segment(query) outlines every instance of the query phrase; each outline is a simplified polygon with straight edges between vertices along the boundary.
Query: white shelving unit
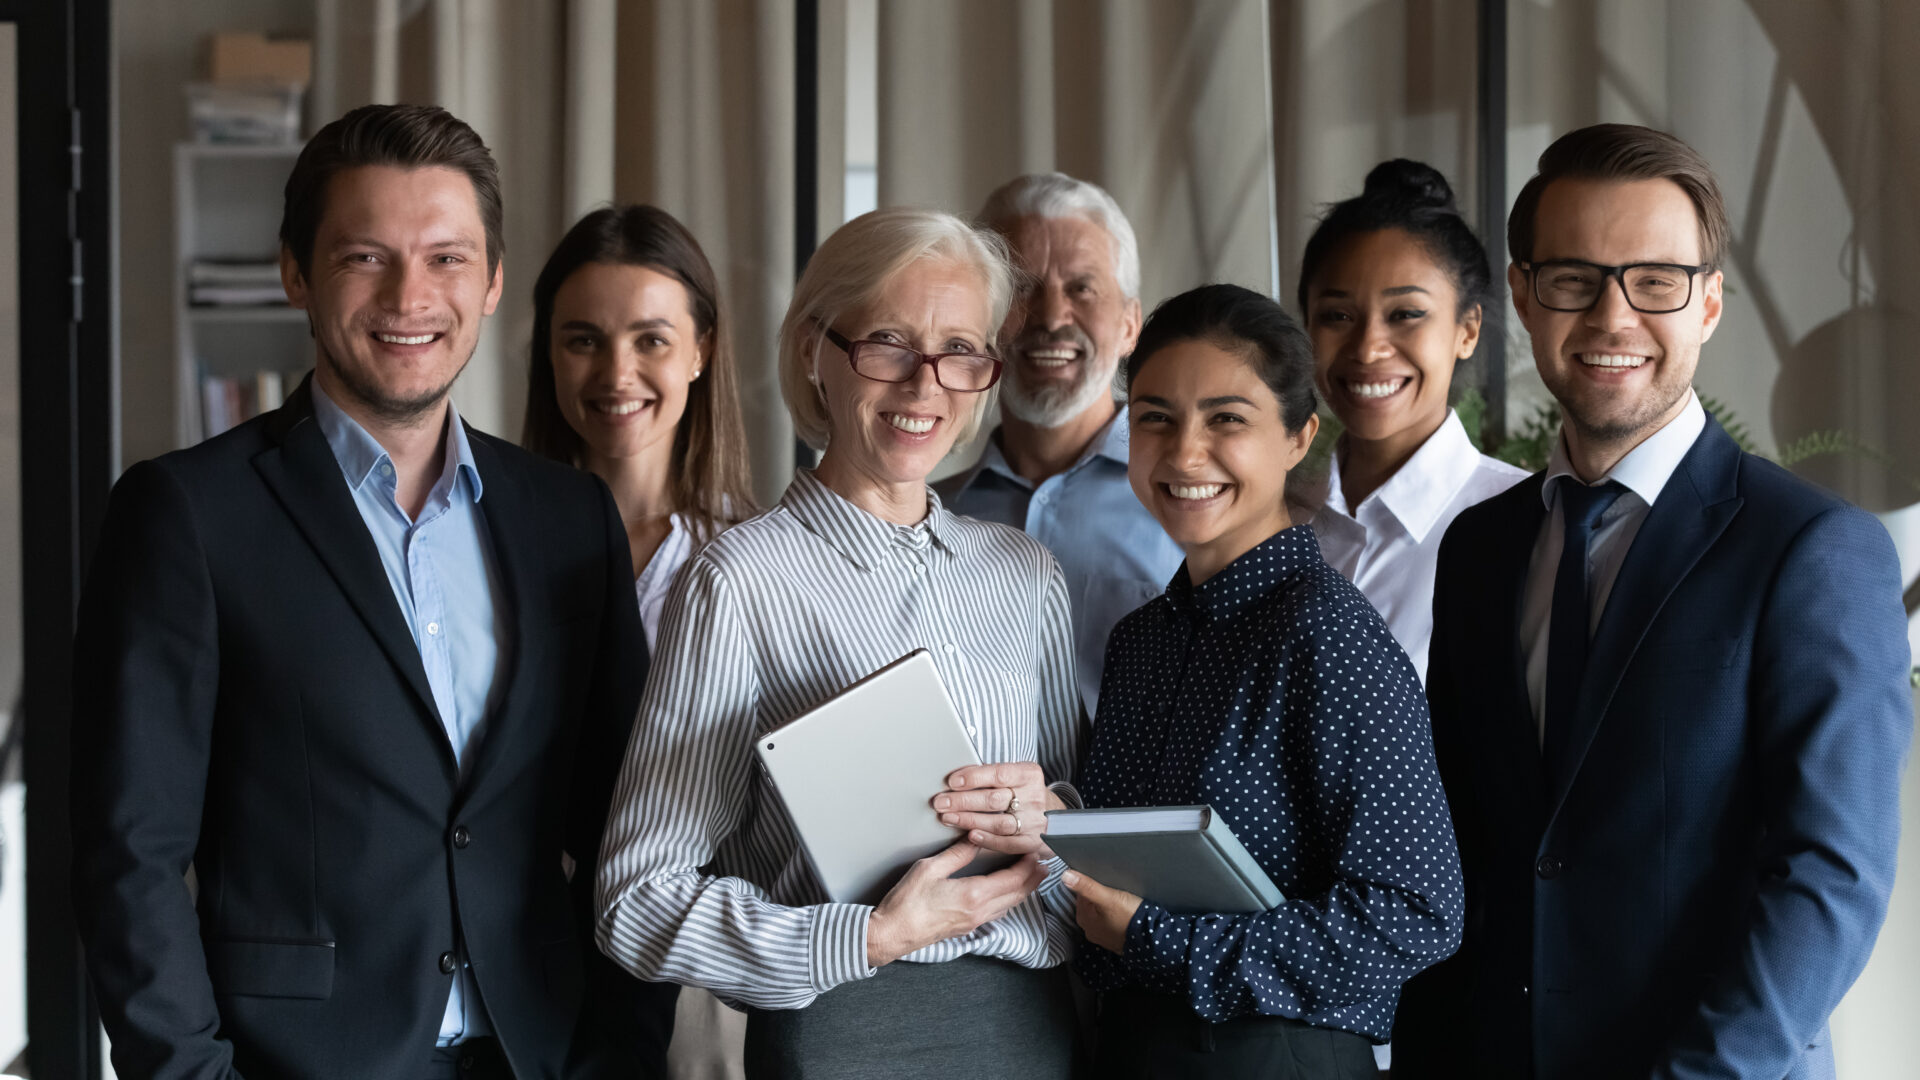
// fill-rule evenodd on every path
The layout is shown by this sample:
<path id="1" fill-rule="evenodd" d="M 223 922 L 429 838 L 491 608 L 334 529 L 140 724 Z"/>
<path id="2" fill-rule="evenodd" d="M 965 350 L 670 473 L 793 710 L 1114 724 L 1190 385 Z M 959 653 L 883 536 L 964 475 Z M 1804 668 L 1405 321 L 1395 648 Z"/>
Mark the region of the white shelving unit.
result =
<path id="1" fill-rule="evenodd" d="M 176 443 L 185 447 L 203 436 L 202 370 L 219 377 L 249 377 L 262 370 L 278 370 L 289 392 L 312 362 L 313 350 L 304 312 L 287 307 L 246 306 L 198 307 L 190 303 L 189 270 L 196 259 L 265 260 L 276 259 L 284 185 L 301 146 L 238 146 L 186 142 L 175 145 L 176 253 L 173 288 L 176 317 Z"/>

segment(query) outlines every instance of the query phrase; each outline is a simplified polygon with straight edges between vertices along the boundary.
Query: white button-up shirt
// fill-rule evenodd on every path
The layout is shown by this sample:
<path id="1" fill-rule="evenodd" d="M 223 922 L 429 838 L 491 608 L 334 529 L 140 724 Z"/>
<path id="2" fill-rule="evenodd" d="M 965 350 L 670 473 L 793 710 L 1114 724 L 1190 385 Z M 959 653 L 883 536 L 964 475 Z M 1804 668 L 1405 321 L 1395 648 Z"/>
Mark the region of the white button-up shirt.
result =
<path id="1" fill-rule="evenodd" d="M 1522 469 L 1476 451 L 1457 415 L 1450 410 L 1446 420 L 1387 482 L 1365 498 L 1357 508 L 1349 508 L 1341 486 L 1338 451 L 1333 455 L 1326 506 L 1311 520 L 1324 559 L 1354 583 L 1381 614 L 1394 638 L 1408 655 L 1424 684 L 1432 629 L 1432 601 L 1438 551 L 1446 529 L 1460 512 L 1513 486 L 1528 474 Z"/>
<path id="2" fill-rule="evenodd" d="M 1627 488 L 1602 514 L 1593 532 L 1588 548 L 1589 636 L 1597 626 L 1630 546 L 1664 486 L 1705 428 L 1707 414 L 1692 391 L 1680 415 L 1628 452 L 1597 484 L 1611 479 Z M 1530 560 L 1522 610 L 1521 639 L 1526 650 L 1526 683 L 1540 739 L 1544 740 L 1544 711 L 1551 607 L 1556 575 L 1564 541 L 1564 521 L 1557 509 L 1560 484 L 1581 482 L 1571 465 L 1563 434 L 1555 443 L 1541 494 L 1548 511 Z"/>

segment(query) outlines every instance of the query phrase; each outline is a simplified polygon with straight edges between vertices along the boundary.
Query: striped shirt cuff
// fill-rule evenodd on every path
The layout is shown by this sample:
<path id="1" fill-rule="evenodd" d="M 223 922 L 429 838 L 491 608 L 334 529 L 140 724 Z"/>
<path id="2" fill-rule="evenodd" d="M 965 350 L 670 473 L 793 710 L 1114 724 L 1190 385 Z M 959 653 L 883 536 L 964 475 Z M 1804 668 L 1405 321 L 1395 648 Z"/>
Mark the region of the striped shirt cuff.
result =
<path id="1" fill-rule="evenodd" d="M 1049 784 L 1047 790 L 1052 793 L 1061 800 L 1067 809 L 1079 810 L 1084 808 L 1084 803 L 1076 788 L 1070 782 L 1062 780 Z"/>
<path id="2" fill-rule="evenodd" d="M 867 964 L 867 939 L 869 922 L 874 908 L 864 905 L 830 903 L 816 906 L 810 932 L 809 949 L 812 987 L 816 993 L 824 993 L 842 984 L 872 976 L 876 970 Z"/>

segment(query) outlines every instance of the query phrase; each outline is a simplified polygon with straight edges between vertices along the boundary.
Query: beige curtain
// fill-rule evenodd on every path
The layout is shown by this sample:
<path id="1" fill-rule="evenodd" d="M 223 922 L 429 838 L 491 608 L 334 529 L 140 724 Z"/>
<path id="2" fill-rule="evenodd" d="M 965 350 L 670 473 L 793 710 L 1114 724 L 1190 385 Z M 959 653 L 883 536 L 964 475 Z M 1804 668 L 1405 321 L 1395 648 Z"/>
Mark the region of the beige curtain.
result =
<path id="1" fill-rule="evenodd" d="M 791 294 L 794 271 L 794 14 L 785 0 L 629 0 L 620 7 L 618 43 L 621 59 L 617 93 L 616 192 L 621 200 L 652 202 L 679 217 L 700 241 L 719 274 L 730 307 L 757 493 L 765 503 L 777 498 L 792 475 L 794 436 L 778 387 L 775 358 L 777 331 Z"/>
<path id="2" fill-rule="evenodd" d="M 1265 8 L 1258 0 L 1201 0 L 1191 5 L 1142 0 L 880 0 L 878 26 L 878 167 L 880 203 L 933 205 L 970 215 L 999 183 L 1025 172 L 1058 169 L 1109 188 L 1137 231 L 1142 257 L 1142 299 L 1147 305 L 1202 281 L 1224 281 L 1273 290 L 1272 189 Z"/>

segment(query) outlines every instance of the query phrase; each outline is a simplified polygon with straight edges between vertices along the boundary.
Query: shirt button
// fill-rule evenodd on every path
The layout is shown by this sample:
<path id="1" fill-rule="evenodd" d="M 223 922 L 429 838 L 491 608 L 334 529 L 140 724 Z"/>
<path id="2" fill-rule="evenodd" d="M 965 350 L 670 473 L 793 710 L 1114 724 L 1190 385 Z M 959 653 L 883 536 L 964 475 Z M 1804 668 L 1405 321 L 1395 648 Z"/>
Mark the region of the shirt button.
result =
<path id="1" fill-rule="evenodd" d="M 429 622 L 426 627 L 427 633 L 431 636 L 437 636 L 439 629 L 439 624 L 436 622 Z"/>
<path id="2" fill-rule="evenodd" d="M 978 733 L 977 725 L 969 724 L 967 730 L 970 737 L 976 737 Z"/>
<path id="3" fill-rule="evenodd" d="M 950 642 L 944 644 L 944 651 L 949 655 L 954 655 L 958 653 L 958 649 L 957 644 Z"/>
<path id="4" fill-rule="evenodd" d="M 471 839 L 470 831 L 463 825 L 455 826 L 452 835 L 452 844 L 457 849 L 464 849 L 469 846 Z"/>
<path id="5" fill-rule="evenodd" d="M 379 467 L 379 471 L 382 476 L 391 477 L 394 471 L 392 466 L 388 463 L 382 462 Z"/>
<path id="6" fill-rule="evenodd" d="M 1542 880 L 1551 880 L 1559 876 L 1564 869 L 1564 865 L 1560 859 L 1550 855 L 1546 855 L 1539 858 L 1536 863 L 1536 873 Z"/>
<path id="7" fill-rule="evenodd" d="M 438 967 L 440 972 L 445 975 L 451 975 L 456 971 L 457 963 L 453 953 L 449 951 L 441 953 L 438 959 Z"/>

